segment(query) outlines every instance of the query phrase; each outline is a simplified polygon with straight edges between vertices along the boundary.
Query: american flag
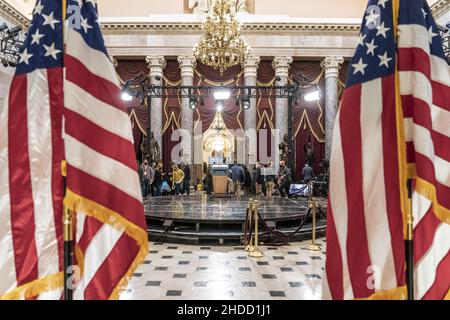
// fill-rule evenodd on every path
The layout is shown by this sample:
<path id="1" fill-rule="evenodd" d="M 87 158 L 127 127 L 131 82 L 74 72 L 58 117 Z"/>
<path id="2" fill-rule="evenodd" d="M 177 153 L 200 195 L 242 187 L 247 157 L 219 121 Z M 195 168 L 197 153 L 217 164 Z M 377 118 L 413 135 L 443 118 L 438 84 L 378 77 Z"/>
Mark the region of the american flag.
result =
<path id="1" fill-rule="evenodd" d="M 75 257 L 82 276 L 74 292 L 75 299 L 100 299 L 117 298 L 121 289 L 147 253 L 147 237 L 130 121 L 121 100 L 115 71 L 108 57 L 98 20 L 96 0 L 67 1 L 68 27 L 65 31 L 66 37 L 63 42 L 63 0 L 38 0 L 26 41 L 11 87 L 8 100 L 0 113 L 0 266 L 1 273 L 0 297 L 11 299 L 25 298 L 56 299 L 61 298 L 63 283 L 62 215 L 63 203 L 75 214 Z M 61 164 L 64 159 L 67 163 L 66 193 L 65 200 Z"/>
<path id="2" fill-rule="evenodd" d="M 337 117 L 333 140 L 327 237 L 327 254 L 323 294 L 324 298 L 339 299 L 371 298 L 376 299 L 406 299 L 405 280 L 405 252 L 404 238 L 408 206 L 407 179 L 412 177 L 413 187 L 415 299 L 442 299 L 449 293 L 450 283 L 450 225 L 450 73 L 442 48 L 438 30 L 426 0 L 371 0 L 363 20 L 355 55 L 350 63 L 347 86 Z"/>

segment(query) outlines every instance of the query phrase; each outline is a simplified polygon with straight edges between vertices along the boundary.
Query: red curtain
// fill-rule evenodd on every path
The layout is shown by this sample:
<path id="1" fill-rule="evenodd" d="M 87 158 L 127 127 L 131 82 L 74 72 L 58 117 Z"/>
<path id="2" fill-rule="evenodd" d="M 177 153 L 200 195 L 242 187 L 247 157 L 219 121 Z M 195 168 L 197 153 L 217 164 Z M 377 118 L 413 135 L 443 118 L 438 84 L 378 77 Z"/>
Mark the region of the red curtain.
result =
<path id="1" fill-rule="evenodd" d="M 272 135 L 270 130 L 275 127 L 275 116 L 276 102 L 275 91 L 270 98 L 258 96 L 257 101 L 257 125 L 259 125 L 257 129 L 265 129 L 267 130 L 266 134 L 267 144 L 264 148 L 267 150 L 268 156 L 272 155 L 271 145 L 272 141 Z M 257 76 L 257 80 L 260 85 L 272 85 L 275 78 L 275 71 L 272 66 L 272 60 L 262 60 L 259 66 Z M 258 145 L 257 150 L 258 154 L 256 155 L 259 161 L 259 151 L 262 146 L 260 143 L 260 137 L 258 131 L 257 136 Z M 277 148 L 279 146 L 274 146 Z"/>
<path id="2" fill-rule="evenodd" d="M 116 67 L 116 71 L 119 77 L 119 78 L 123 83 L 133 78 L 134 78 L 143 72 L 146 74 L 149 72 L 148 67 L 145 61 L 143 60 L 122 60 L 118 61 L 118 66 Z"/>
<path id="3" fill-rule="evenodd" d="M 319 166 L 320 161 L 322 161 L 325 157 L 325 144 L 318 141 L 314 136 L 311 131 L 308 127 L 302 126 L 295 140 L 296 146 L 296 159 L 295 178 L 298 182 L 302 179 L 302 170 L 306 162 L 306 158 L 305 147 L 311 142 L 314 153 L 314 162 L 313 168 L 315 176 L 321 172 Z"/>
<path id="4" fill-rule="evenodd" d="M 194 77 L 194 85 L 205 86 L 227 84 L 231 86 L 244 84 L 241 67 L 238 65 L 225 70 L 224 71 L 222 76 L 219 70 L 214 69 L 201 63 L 197 63 L 197 71 Z M 243 128 L 244 115 L 240 105 L 237 105 L 235 97 L 232 97 L 225 101 L 222 115 L 224 122 L 228 129 L 238 129 Z M 199 104 L 194 115 L 194 121 L 202 120 L 202 131 L 204 132 L 209 129 L 215 116 L 217 110 L 214 98 L 204 98 L 204 105 Z M 200 91 L 198 94 L 202 94 Z"/>

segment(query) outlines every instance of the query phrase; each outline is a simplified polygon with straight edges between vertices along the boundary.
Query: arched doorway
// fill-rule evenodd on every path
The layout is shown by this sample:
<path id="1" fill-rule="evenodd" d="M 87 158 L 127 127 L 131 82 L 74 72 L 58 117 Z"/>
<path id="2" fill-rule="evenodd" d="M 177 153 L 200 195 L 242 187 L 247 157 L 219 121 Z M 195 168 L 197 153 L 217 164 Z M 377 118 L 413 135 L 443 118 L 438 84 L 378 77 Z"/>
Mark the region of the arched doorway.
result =
<path id="1" fill-rule="evenodd" d="M 221 113 L 217 112 L 213 121 L 210 127 L 203 135 L 203 162 L 211 164 L 216 163 L 223 163 L 224 158 L 227 164 L 234 162 L 235 157 L 235 137 L 233 133 L 228 130 L 223 120 Z"/>

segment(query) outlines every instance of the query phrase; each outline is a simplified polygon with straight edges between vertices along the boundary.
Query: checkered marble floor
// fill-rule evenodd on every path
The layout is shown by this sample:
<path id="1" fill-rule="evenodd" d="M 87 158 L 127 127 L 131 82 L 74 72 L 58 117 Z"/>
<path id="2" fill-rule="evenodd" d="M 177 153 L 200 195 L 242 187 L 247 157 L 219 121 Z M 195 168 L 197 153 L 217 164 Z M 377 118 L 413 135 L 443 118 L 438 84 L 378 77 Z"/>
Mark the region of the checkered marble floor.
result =
<path id="1" fill-rule="evenodd" d="M 262 258 L 250 258 L 242 247 L 218 246 L 197 246 L 156 243 L 149 243 L 150 250 L 144 264 L 140 266 L 130 281 L 128 287 L 121 294 L 121 299 L 144 300 L 169 300 L 262 300 L 279 299 L 308 300 L 321 299 L 323 270 L 325 259 L 325 240 L 320 238 L 317 242 L 323 250 L 316 252 L 309 252 L 303 247 L 311 242 L 294 243 L 281 247 L 260 247 L 266 256 Z"/>

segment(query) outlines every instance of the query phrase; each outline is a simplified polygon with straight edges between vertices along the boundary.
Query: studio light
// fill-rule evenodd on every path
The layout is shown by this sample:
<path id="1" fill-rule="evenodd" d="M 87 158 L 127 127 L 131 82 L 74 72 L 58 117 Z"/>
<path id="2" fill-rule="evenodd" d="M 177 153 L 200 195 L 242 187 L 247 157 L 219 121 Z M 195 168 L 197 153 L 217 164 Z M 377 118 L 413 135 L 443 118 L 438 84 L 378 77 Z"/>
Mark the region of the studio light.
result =
<path id="1" fill-rule="evenodd" d="M 21 26 L 17 26 L 15 27 L 14 27 L 8 30 L 8 33 L 11 38 L 16 36 L 18 35 L 21 30 L 22 32 L 22 28 Z"/>
<path id="2" fill-rule="evenodd" d="M 123 101 L 130 101 L 134 98 L 127 92 L 122 92 L 122 96 L 121 97 Z"/>
<path id="3" fill-rule="evenodd" d="M 131 81 L 127 81 L 122 88 L 122 93 L 121 97 L 123 101 L 131 101 L 133 98 L 129 92 L 131 84 Z"/>
<path id="4" fill-rule="evenodd" d="M 20 26 L 10 28 L 4 23 L 0 25 L 0 55 L 2 58 L 1 64 L 5 67 L 16 67 L 19 61 L 20 57 L 20 53 L 22 50 L 26 36 L 26 34 L 22 30 L 24 29 Z"/>
<path id="5" fill-rule="evenodd" d="M 224 89 L 219 89 L 214 92 L 214 96 L 216 100 L 226 100 L 230 98 L 231 94 L 232 93 L 228 90 Z"/>
<path id="6" fill-rule="evenodd" d="M 307 93 L 304 97 L 305 101 L 310 102 L 316 101 L 320 100 L 320 90 L 317 88 L 315 88 L 315 89 Z"/>
<path id="7" fill-rule="evenodd" d="M 189 108 L 193 110 L 197 107 L 198 102 L 198 98 L 194 95 L 189 98 Z"/>
<path id="8" fill-rule="evenodd" d="M 222 100 L 216 100 L 216 108 L 217 112 L 222 112 L 224 108 L 224 101 Z"/>
<path id="9" fill-rule="evenodd" d="M 247 96 L 245 96 L 242 100 L 242 105 L 244 110 L 249 110 L 251 105 L 250 104 L 250 98 Z"/>

